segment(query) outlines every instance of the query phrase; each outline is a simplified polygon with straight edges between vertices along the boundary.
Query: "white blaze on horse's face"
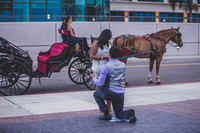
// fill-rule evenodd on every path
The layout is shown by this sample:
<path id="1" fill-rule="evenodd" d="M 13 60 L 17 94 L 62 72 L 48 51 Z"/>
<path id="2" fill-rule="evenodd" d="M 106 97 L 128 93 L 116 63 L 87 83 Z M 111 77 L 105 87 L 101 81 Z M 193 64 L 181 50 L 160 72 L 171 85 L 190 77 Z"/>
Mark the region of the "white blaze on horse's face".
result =
<path id="1" fill-rule="evenodd" d="M 176 29 L 173 29 L 175 33 L 175 34 L 172 40 L 174 42 L 180 47 L 184 46 L 183 45 L 182 38 L 181 39 L 182 35 L 179 31 L 179 29 L 180 27 Z"/>

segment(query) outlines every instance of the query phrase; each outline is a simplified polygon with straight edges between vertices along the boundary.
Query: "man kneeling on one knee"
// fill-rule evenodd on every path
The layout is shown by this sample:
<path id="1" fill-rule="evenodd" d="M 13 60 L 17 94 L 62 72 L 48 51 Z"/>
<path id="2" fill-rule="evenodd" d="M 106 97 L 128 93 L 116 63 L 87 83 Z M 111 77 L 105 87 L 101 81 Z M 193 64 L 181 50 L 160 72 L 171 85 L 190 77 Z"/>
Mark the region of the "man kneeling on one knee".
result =
<path id="1" fill-rule="evenodd" d="M 106 105 L 104 100 L 110 100 L 112 103 L 113 108 L 116 118 L 121 119 L 129 119 L 129 123 L 135 123 L 137 119 L 136 119 L 135 115 L 135 111 L 132 109 L 127 110 L 123 110 L 124 102 L 124 91 L 125 93 L 124 84 L 124 79 L 126 67 L 125 64 L 117 59 L 120 55 L 120 49 L 116 46 L 112 46 L 109 51 L 109 55 L 110 57 L 109 62 L 102 66 L 100 75 L 98 79 L 96 78 L 95 77 L 94 73 L 90 74 L 93 79 L 94 83 L 98 86 L 100 86 L 100 88 L 94 92 L 94 97 L 101 111 L 104 112 L 104 115 L 98 117 L 99 119 L 104 120 L 111 120 L 111 116 L 112 117 L 109 113 L 107 105 Z"/>

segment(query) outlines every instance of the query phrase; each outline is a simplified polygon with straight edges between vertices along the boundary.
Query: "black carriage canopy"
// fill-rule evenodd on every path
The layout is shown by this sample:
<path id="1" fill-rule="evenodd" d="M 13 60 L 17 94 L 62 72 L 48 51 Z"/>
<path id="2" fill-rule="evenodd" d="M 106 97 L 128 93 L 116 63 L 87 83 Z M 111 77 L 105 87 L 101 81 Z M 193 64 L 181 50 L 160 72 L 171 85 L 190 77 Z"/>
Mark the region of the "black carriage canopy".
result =
<path id="1" fill-rule="evenodd" d="M 27 52 L 15 45 L 5 39 L 1 37 L 0 38 L 0 52 L 3 53 L 15 54 L 19 55 L 23 57 L 28 57 L 29 56 L 28 52 Z"/>

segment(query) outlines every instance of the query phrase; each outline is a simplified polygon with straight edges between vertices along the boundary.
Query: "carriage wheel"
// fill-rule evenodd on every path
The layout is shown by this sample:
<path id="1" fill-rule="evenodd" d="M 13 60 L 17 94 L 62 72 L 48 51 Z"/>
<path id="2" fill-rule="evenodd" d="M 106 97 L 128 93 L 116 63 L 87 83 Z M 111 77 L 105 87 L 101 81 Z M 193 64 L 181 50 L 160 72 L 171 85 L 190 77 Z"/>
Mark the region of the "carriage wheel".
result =
<path id="1" fill-rule="evenodd" d="M 7 96 L 14 95 L 21 95 L 25 93 L 29 88 L 32 80 L 31 72 L 27 65 L 26 65 L 21 62 L 14 60 L 9 60 L 1 64 L 0 65 L 0 91 L 3 95 Z"/>
<path id="2" fill-rule="evenodd" d="M 84 59 L 75 58 L 77 59 L 73 60 L 68 69 L 68 74 L 70 78 L 74 83 L 79 84 L 83 84 L 84 82 L 83 78 L 83 74 L 85 70 L 86 65 L 87 63 L 85 62 L 88 62 Z"/>
<path id="3" fill-rule="evenodd" d="M 95 90 L 97 86 L 95 85 L 91 77 L 90 78 L 90 74 L 92 71 L 91 66 L 92 68 L 92 62 L 90 62 L 92 61 L 88 62 L 84 72 L 84 77 L 83 75 L 84 79 L 84 83 L 87 88 L 91 90 Z"/>

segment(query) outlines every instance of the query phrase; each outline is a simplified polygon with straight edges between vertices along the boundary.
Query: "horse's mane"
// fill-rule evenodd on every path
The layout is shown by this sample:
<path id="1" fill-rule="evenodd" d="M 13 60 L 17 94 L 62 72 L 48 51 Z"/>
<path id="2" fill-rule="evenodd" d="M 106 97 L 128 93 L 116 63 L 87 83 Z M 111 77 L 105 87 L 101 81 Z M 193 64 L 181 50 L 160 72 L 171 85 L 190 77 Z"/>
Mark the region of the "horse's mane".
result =
<path id="1" fill-rule="evenodd" d="M 158 36 L 156 34 L 156 33 L 160 34 L 159 35 L 164 32 L 171 30 L 169 29 L 164 29 L 166 30 L 162 30 L 158 31 L 159 32 L 148 34 L 152 37 Z"/>
<path id="2" fill-rule="evenodd" d="M 159 33 L 157 34 L 171 30 L 169 29 L 164 29 L 166 30 L 161 30 L 157 32 L 155 33 L 151 33 L 150 36 L 153 35 L 151 36 L 156 35 L 156 33 Z"/>

